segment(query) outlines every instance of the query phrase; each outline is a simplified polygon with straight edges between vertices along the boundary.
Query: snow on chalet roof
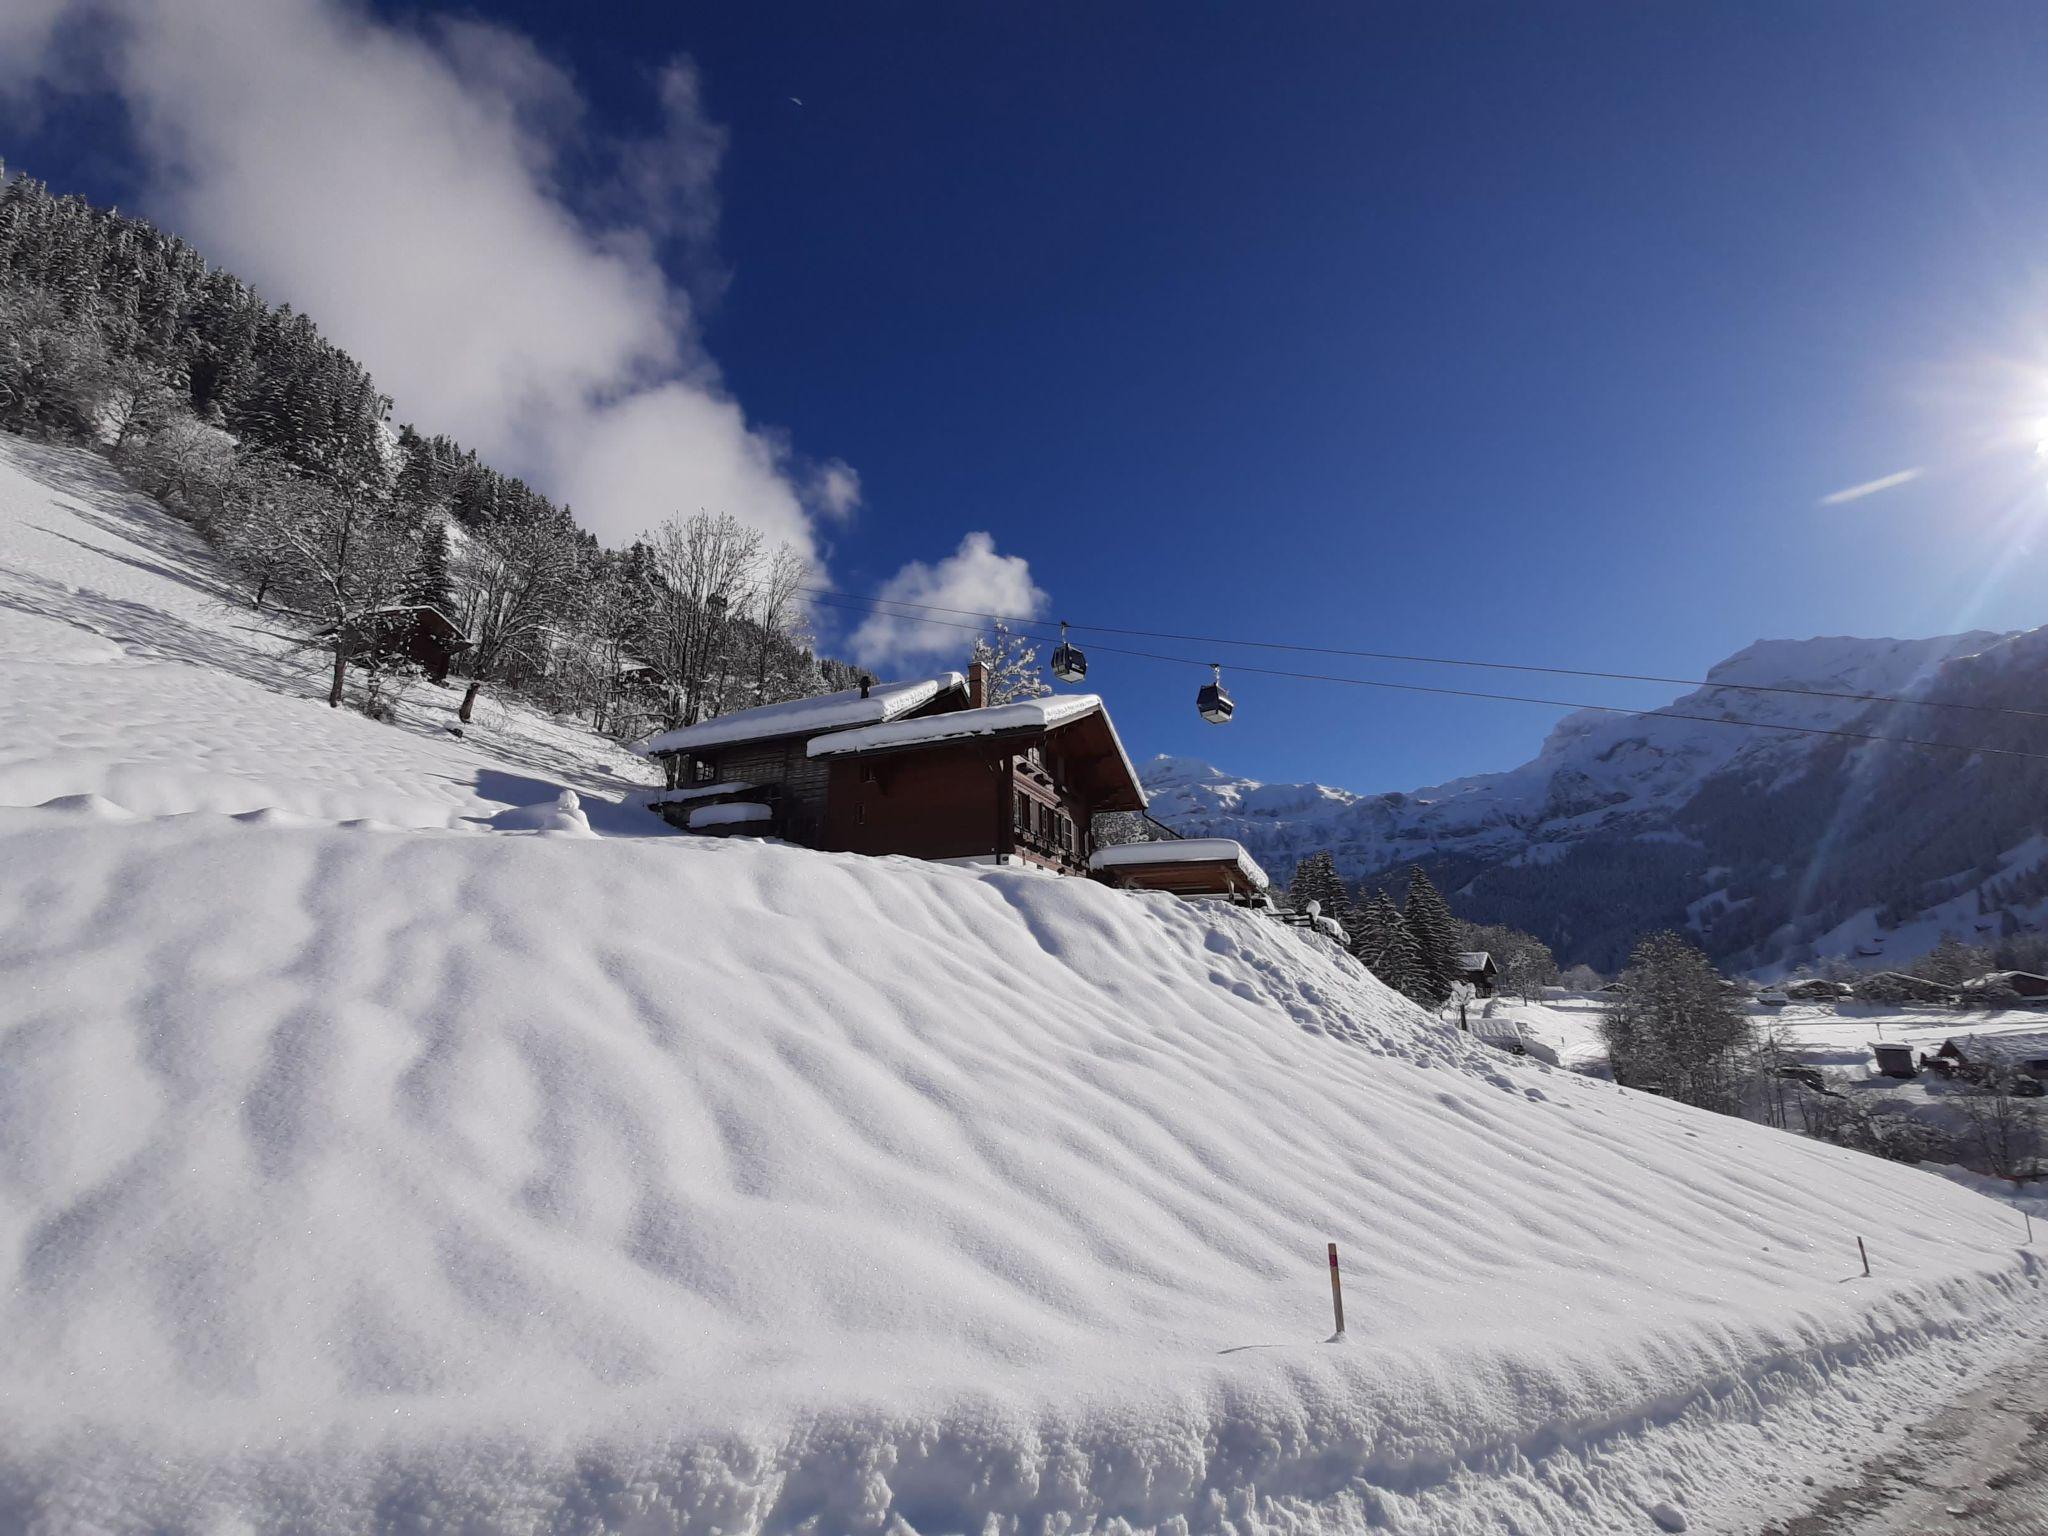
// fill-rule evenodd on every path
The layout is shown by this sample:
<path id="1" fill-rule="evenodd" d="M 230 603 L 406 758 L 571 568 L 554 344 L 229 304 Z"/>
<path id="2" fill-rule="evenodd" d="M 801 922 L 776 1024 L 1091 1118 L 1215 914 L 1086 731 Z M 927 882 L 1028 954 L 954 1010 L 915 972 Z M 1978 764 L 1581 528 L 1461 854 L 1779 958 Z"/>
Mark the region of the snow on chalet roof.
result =
<path id="1" fill-rule="evenodd" d="M 1234 863 L 1256 889 L 1265 889 L 1270 885 L 1269 877 L 1238 841 L 1221 838 L 1167 839 L 1099 848 L 1089 858 L 1089 868 L 1094 870 L 1162 863 Z"/>
<path id="2" fill-rule="evenodd" d="M 1491 962 L 1490 952 L 1461 952 L 1458 956 L 1458 961 L 1461 968 L 1467 970 L 1481 970 Z"/>
<path id="3" fill-rule="evenodd" d="M 1055 729 L 1095 714 L 1100 714 L 1142 805 L 1145 797 L 1136 771 L 1099 695 L 1084 694 L 1050 696 L 844 731 L 811 741 L 806 750 L 812 758 L 942 742 L 976 736 Z"/>
<path id="4" fill-rule="evenodd" d="M 2048 1030 L 2008 1033 L 1959 1035 L 1948 1038 L 1947 1044 L 1954 1047 L 1968 1060 L 2014 1066 L 2048 1058 Z"/>
<path id="5" fill-rule="evenodd" d="M 858 688 L 733 712 L 694 725 L 654 734 L 634 749 L 645 755 L 685 752 L 751 741 L 842 730 L 891 722 L 949 692 L 965 688 L 965 679 L 955 671 L 926 679 L 874 685 L 864 698 Z"/>

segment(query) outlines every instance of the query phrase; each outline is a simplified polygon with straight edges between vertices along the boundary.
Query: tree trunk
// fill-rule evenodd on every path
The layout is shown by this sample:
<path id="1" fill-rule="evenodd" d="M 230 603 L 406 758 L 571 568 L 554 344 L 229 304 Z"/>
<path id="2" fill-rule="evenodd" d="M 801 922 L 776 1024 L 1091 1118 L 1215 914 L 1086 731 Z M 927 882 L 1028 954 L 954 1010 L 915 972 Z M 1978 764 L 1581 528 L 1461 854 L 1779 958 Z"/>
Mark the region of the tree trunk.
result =
<path id="1" fill-rule="evenodd" d="M 347 655 L 346 647 L 338 639 L 334 648 L 334 657 L 332 679 L 328 701 L 331 708 L 340 708 L 344 698 Z"/>
<path id="2" fill-rule="evenodd" d="M 270 576 L 267 572 L 261 579 L 253 601 L 254 610 L 260 612 L 270 581 Z"/>
<path id="3" fill-rule="evenodd" d="M 473 678 L 468 685 L 461 705 L 458 712 L 458 720 L 465 725 L 471 721 L 474 706 L 481 687 L 481 680 Z"/>

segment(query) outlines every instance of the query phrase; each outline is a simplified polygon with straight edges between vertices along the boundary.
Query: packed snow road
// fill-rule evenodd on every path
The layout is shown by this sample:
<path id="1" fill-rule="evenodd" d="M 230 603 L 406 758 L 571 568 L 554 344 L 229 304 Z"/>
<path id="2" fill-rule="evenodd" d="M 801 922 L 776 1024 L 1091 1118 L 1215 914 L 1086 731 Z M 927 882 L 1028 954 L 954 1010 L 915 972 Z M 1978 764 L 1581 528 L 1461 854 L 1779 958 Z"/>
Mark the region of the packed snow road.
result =
<path id="1" fill-rule="evenodd" d="M 1861 1479 L 1829 1490 L 1804 1515 L 1767 1529 L 1763 1536 L 1908 1536 L 1953 1531 L 1982 1536 L 2048 1536 L 2048 1328 L 2038 1344 L 1998 1367 L 1980 1383 L 1910 1430 L 1898 1451 L 1866 1462 Z"/>

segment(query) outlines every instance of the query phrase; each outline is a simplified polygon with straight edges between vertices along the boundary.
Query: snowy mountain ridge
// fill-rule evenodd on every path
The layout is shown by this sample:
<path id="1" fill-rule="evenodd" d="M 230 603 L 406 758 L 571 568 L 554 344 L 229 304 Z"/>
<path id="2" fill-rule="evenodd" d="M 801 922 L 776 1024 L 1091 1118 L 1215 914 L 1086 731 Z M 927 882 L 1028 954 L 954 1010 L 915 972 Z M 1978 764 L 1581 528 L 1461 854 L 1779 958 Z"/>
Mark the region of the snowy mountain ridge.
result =
<path id="1" fill-rule="evenodd" d="M 1534 758 L 1511 770 L 1465 777 L 1407 793 L 1363 794 L 1319 784 L 1267 784 L 1188 758 L 1156 758 L 1142 770 L 1156 817 L 1191 835 L 1236 837 L 1281 878 L 1303 855 L 1329 847 L 1346 877 L 1379 884 L 1417 861 L 1448 877 L 1469 916 L 1514 921 L 1551 941 L 1565 956 L 1611 967 L 1634 933 L 1669 924 L 1690 924 L 1719 956 L 1765 966 L 1817 941 L 1863 905 L 1895 906 L 1910 892 L 1836 890 L 1826 851 L 1802 870 L 1808 898 L 1763 904 L 1777 920 L 1767 929 L 1710 921 L 1722 909 L 1759 896 L 1730 891 L 1726 882 L 1764 881 L 1784 859 L 1749 847 L 1760 816 L 1813 800 L 1817 782 L 1833 789 L 1809 808 L 1814 824 L 1868 812 L 1915 777 L 1903 760 L 1931 757 L 1984 772 L 1985 760 L 1878 747 L 1855 757 L 1844 740 L 1780 730 L 1740 730 L 1717 721 L 2003 744 L 2011 721 L 1812 695 L 1819 693 L 1974 700 L 2034 689 L 2048 632 L 1970 632 L 1918 640 L 1839 638 L 1759 641 L 1714 666 L 1703 686 L 1644 716 L 1580 710 L 1559 720 Z M 1997 850 L 1972 846 L 1928 878 L 1963 873 L 2024 842 L 2048 821 L 2020 814 L 2006 821 Z M 1630 918 L 1599 920 L 1623 874 L 1644 888 Z M 2008 928 L 2038 919 L 2030 898 L 1984 909 Z M 1911 793 L 1953 799 L 1960 779 L 1936 777 Z M 1779 853 L 1796 858 L 1803 833 L 1795 826 Z M 1736 692 L 1718 684 L 1812 692 Z M 1594 900 L 1575 901 L 1573 885 L 1584 886 Z M 2027 770 L 2000 765 L 2007 782 Z"/>

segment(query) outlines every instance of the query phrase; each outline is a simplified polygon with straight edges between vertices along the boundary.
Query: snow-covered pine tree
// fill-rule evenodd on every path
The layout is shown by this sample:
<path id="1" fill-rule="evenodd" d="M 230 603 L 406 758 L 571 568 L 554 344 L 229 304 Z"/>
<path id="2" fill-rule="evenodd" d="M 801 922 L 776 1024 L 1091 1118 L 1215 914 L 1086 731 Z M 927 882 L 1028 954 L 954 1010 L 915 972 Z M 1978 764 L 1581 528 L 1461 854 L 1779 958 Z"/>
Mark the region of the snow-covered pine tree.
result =
<path id="1" fill-rule="evenodd" d="M 971 657 L 987 669 L 987 704 L 996 705 L 1042 697 L 1052 693 L 1052 688 L 1040 669 L 1036 642 L 1032 637 L 1012 632 L 1002 620 L 995 620 L 989 636 L 976 638 Z"/>
<path id="2" fill-rule="evenodd" d="M 1358 908 L 1352 924 L 1354 954 L 1385 985 L 1419 1001 L 1427 998 L 1421 952 L 1399 909 L 1382 893 L 1375 893 Z"/>
<path id="3" fill-rule="evenodd" d="M 453 619 L 458 613 L 450 567 L 450 547 L 446 524 L 436 518 L 423 529 L 417 561 L 409 578 L 404 598 L 407 603 L 435 608 Z"/>
<path id="4" fill-rule="evenodd" d="M 1420 866 L 1413 866 L 1402 914 L 1418 947 L 1429 1002 L 1439 1003 L 1448 998 L 1462 975 L 1457 956 L 1461 953 L 1455 921 L 1446 903 Z"/>
<path id="5" fill-rule="evenodd" d="M 1310 901 L 1318 902 L 1320 915 L 1348 924 L 1352 905 L 1342 880 L 1336 869 L 1333 854 L 1326 849 L 1309 855 L 1298 864 L 1289 884 L 1289 895 L 1296 908 L 1305 911 Z"/>

